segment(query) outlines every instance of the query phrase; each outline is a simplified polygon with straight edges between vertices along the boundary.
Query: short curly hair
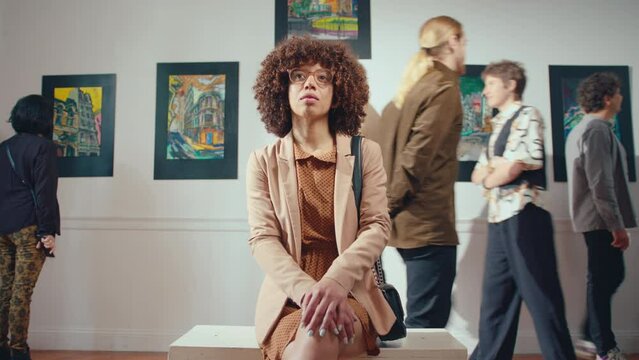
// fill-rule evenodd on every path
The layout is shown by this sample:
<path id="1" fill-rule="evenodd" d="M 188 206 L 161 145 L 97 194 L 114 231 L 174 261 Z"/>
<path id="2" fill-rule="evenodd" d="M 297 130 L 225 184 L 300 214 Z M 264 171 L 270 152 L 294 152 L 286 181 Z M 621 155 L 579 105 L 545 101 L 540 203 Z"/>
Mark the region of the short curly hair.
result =
<path id="1" fill-rule="evenodd" d="M 577 100 L 584 112 L 589 113 L 596 112 L 605 109 L 605 97 L 608 96 L 610 98 L 614 96 L 617 91 L 621 88 L 621 82 L 616 74 L 608 72 L 599 72 L 591 75 L 582 81 L 579 86 L 577 92 Z"/>
<path id="2" fill-rule="evenodd" d="M 304 37 L 293 37 L 283 41 L 272 51 L 264 59 L 253 88 L 258 104 L 257 108 L 261 115 L 267 131 L 283 138 L 292 128 L 292 113 L 288 96 L 289 83 L 288 70 L 302 65 L 313 64 L 318 64 L 334 72 L 333 83 L 333 96 L 331 108 L 329 112 L 329 130 L 334 134 L 358 135 L 365 113 L 365 107 L 369 98 L 369 89 L 364 68 L 346 45 L 340 42 L 318 40 L 305 35 Z"/>

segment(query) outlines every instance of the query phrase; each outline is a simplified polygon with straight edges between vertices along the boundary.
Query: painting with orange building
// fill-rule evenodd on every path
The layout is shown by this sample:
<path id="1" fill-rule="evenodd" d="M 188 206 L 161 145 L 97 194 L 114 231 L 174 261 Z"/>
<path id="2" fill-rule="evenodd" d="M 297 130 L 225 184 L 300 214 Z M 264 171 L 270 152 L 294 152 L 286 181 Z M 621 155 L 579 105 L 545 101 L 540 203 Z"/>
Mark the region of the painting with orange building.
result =
<path id="1" fill-rule="evenodd" d="M 169 75 L 168 126 L 166 160 L 178 159 L 224 159 L 224 125 L 225 75 Z"/>

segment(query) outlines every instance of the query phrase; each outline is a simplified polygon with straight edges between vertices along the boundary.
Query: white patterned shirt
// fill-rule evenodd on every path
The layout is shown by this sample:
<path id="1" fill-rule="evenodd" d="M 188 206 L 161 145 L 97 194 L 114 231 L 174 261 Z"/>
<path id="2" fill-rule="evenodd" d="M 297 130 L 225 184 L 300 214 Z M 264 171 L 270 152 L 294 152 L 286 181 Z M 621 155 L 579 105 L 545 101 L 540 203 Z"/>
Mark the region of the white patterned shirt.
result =
<path id="1" fill-rule="evenodd" d="M 504 152 L 502 156 L 507 160 L 514 162 L 520 162 L 524 164 L 524 171 L 542 169 L 544 154 L 543 139 L 544 127 L 543 120 L 538 110 L 533 107 L 525 107 L 513 122 Z M 484 195 L 488 202 L 488 223 L 497 223 L 506 220 L 519 213 L 529 202 L 541 207 L 540 188 L 527 183 L 523 183 L 515 188 L 504 189 L 497 187 L 485 191 Z M 489 140 L 488 149 L 491 158 L 494 153 L 494 145 L 504 125 L 517 111 L 523 105 L 519 102 L 515 102 L 492 119 L 492 133 Z M 484 148 L 475 169 L 488 166 L 489 162 Z"/>

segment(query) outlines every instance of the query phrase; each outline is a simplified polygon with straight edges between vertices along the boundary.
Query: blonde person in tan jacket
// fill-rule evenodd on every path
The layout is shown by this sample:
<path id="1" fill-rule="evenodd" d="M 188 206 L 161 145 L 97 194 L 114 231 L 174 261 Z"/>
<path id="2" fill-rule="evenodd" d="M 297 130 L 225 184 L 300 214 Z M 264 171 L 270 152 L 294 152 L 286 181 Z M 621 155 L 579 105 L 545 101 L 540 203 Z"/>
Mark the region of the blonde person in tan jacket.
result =
<path id="1" fill-rule="evenodd" d="M 417 328 L 441 328 L 446 326 L 451 308 L 451 292 L 456 273 L 456 248 L 458 241 L 455 225 L 454 186 L 458 173 L 457 147 L 460 139 L 463 115 L 460 98 L 459 77 L 464 71 L 466 37 L 459 22 L 447 16 L 438 16 L 425 22 L 419 33 L 420 49 L 408 64 L 396 96 L 384 109 L 380 121 L 376 123 L 365 122 L 362 131 L 364 135 L 380 144 L 388 177 L 388 197 L 390 214 L 393 219 L 390 246 L 396 247 L 405 262 L 407 270 L 407 311 L 406 326 Z"/>
<path id="2" fill-rule="evenodd" d="M 371 268 L 388 241 L 390 226 L 386 196 L 386 180 L 379 145 L 364 138 L 362 145 L 363 187 L 359 223 L 352 187 L 354 158 L 350 151 L 351 136 L 358 134 L 368 96 L 368 88 L 364 69 L 343 44 L 296 37 L 283 42 L 270 53 L 263 62 L 254 87 L 258 108 L 267 130 L 280 138 L 274 143 L 251 153 L 247 171 L 247 196 L 250 230 L 249 244 L 254 257 L 266 275 L 258 298 L 256 312 L 256 334 L 265 359 L 345 359 L 363 354 L 376 355 L 380 352 L 376 343 L 377 334 L 387 334 L 396 318 L 375 284 Z"/>

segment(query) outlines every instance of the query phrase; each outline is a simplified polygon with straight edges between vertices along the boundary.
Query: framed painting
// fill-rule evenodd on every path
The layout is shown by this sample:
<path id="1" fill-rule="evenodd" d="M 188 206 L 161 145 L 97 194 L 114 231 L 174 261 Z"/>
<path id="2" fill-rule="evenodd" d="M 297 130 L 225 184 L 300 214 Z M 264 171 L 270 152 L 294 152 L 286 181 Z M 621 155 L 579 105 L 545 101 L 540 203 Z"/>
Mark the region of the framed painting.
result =
<path id="1" fill-rule="evenodd" d="M 484 148 L 487 144 L 492 130 L 490 122 L 496 111 L 490 108 L 482 94 L 484 85 L 481 74 L 485 67 L 484 65 L 466 65 L 466 74 L 460 77 L 460 91 L 463 113 L 463 119 L 461 136 L 457 151 L 457 155 L 459 163 L 458 181 L 462 182 L 466 182 L 470 181 L 472 172 Z"/>
<path id="2" fill-rule="evenodd" d="M 214 63 L 157 63 L 157 80 L 154 179 L 237 179 L 238 130 L 238 84 L 239 62 L 216 62 Z"/>
<path id="3" fill-rule="evenodd" d="M 631 110 L 631 101 L 629 89 L 629 66 L 579 66 L 549 65 L 552 128 L 552 137 L 554 153 L 553 159 L 554 181 L 563 182 L 567 181 L 565 157 L 565 140 L 572 129 L 580 122 L 584 115 L 577 102 L 577 89 L 581 81 L 595 72 L 610 72 L 616 74 L 621 82 L 621 94 L 623 98 L 621 110 L 613 120 L 613 130 L 627 152 L 628 173 L 630 181 L 636 181 Z"/>
<path id="4" fill-rule="evenodd" d="M 308 35 L 317 39 L 341 41 L 347 42 L 360 59 L 371 59 L 371 53 L 370 0 L 275 0 L 275 44 L 291 36 L 296 36 Z"/>
<path id="5" fill-rule="evenodd" d="M 113 176 L 115 103 L 116 74 L 98 74 L 96 75 L 59 75 L 43 76 L 42 87 L 43 96 L 53 100 L 54 106 L 54 128 L 53 139 L 57 147 L 59 173 L 59 177 L 88 177 Z"/>

